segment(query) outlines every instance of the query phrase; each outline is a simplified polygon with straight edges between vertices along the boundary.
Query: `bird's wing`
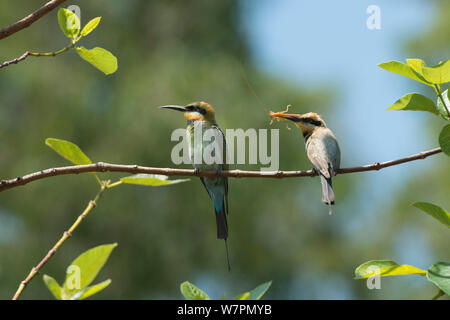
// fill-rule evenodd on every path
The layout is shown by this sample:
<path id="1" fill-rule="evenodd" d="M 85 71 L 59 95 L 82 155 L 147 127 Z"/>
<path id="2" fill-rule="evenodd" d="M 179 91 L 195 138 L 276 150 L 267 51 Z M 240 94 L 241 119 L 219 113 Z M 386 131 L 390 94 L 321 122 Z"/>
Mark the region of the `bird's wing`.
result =
<path id="1" fill-rule="evenodd" d="M 220 127 L 216 125 L 215 125 L 212 127 L 216 129 L 221 133 L 223 144 L 223 150 L 222 157 L 223 161 L 222 170 L 228 170 L 227 157 L 227 152 L 226 139 L 224 134 Z M 225 202 L 225 206 L 226 212 L 228 215 L 229 210 L 227 209 L 229 208 L 228 203 L 228 178 L 226 177 L 224 177 L 225 187 L 225 196 L 224 194 Z"/>
<path id="2" fill-rule="evenodd" d="M 212 196 L 206 185 L 205 180 L 204 182 L 205 177 L 200 177 L 200 179 L 207 192 L 211 199 L 212 201 Z"/>
<path id="3" fill-rule="evenodd" d="M 331 131 L 328 131 L 324 138 L 325 148 L 326 146 L 328 160 L 330 164 L 331 172 L 330 172 L 333 177 L 336 173 L 336 172 L 340 167 L 340 149 L 337 140 L 334 135 Z"/>
<path id="4" fill-rule="evenodd" d="M 221 167 L 222 170 L 228 170 L 228 168 L 226 156 L 226 147 L 227 149 L 226 143 L 226 139 L 224 134 L 220 127 L 216 125 L 212 125 L 211 128 L 217 130 L 222 138 L 222 157 L 223 163 Z"/>
<path id="5" fill-rule="evenodd" d="M 330 178 L 329 163 L 328 154 L 325 148 L 325 143 L 320 139 L 316 139 L 311 137 L 308 141 L 306 146 L 308 159 L 309 159 L 315 169 L 326 178 Z"/>

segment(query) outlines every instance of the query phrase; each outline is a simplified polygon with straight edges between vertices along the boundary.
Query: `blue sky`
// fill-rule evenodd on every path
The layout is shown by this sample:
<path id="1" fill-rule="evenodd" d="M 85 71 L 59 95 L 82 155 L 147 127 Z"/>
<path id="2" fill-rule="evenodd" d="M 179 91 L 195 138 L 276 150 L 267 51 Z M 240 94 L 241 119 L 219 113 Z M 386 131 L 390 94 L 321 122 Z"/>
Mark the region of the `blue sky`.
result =
<path id="1" fill-rule="evenodd" d="M 424 115 L 407 112 L 390 112 L 384 111 L 401 96 L 418 89 L 412 81 L 380 69 L 377 64 L 391 60 L 405 60 L 406 56 L 402 49 L 405 40 L 424 33 L 431 24 L 435 9 L 429 1 L 400 0 L 396 1 L 344 1 L 315 1 L 281 0 L 277 1 L 254 0 L 242 2 L 242 18 L 256 64 L 264 71 L 289 80 L 300 86 L 317 89 L 330 87 L 336 87 L 338 95 L 332 106 L 333 114 L 323 115 L 326 121 L 340 139 L 342 149 L 354 153 L 351 160 L 346 158 L 343 164 L 352 165 L 395 157 L 417 152 L 427 145 L 428 141 L 421 141 L 421 136 L 411 137 Z M 381 30 L 369 30 L 366 26 L 366 21 L 369 16 L 366 12 L 367 7 L 372 4 L 378 5 L 381 10 Z"/>

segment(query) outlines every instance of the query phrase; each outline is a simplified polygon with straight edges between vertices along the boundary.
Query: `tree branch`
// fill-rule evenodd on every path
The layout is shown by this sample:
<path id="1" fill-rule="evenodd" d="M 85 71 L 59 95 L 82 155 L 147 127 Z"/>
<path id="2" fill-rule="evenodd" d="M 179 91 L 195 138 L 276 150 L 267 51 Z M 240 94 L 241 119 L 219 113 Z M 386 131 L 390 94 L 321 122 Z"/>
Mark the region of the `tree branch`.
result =
<path id="1" fill-rule="evenodd" d="M 9 61 L 5 61 L 4 63 L 0 64 L 0 69 L 4 67 L 6 67 L 12 64 L 16 64 L 24 60 L 29 56 L 42 57 L 54 57 L 71 49 L 71 48 L 75 48 L 73 43 L 57 51 L 51 52 L 42 53 L 26 51 L 23 55 L 19 57 Z"/>
<path id="2" fill-rule="evenodd" d="M 41 269 L 57 251 L 62 244 L 69 238 L 70 238 L 79 225 L 92 209 L 96 207 L 98 201 L 104 192 L 108 187 L 106 182 L 101 186 L 100 190 L 96 196 L 95 199 L 90 201 L 88 205 L 82 213 L 67 231 L 64 232 L 62 237 L 59 240 L 46 255 L 39 263 L 36 267 L 33 267 L 27 277 L 20 284 L 17 290 L 12 299 L 13 300 L 18 300 L 23 291 L 31 280 L 38 274 Z"/>
<path id="3" fill-rule="evenodd" d="M 0 69 L 4 67 L 6 67 L 12 64 L 16 64 L 24 60 L 29 56 L 30 52 L 28 51 L 26 51 L 23 55 L 19 57 L 9 61 L 6 61 L 0 65 Z"/>
<path id="4" fill-rule="evenodd" d="M 254 178 L 284 178 L 303 177 L 307 176 L 312 177 L 318 174 L 312 170 L 296 171 L 254 171 L 228 170 L 219 172 L 211 171 L 204 171 L 196 172 L 190 169 L 159 168 L 134 165 L 128 165 L 112 164 L 100 162 L 95 164 L 81 165 L 51 168 L 12 179 L 0 181 L 0 192 L 19 186 L 28 184 L 33 181 L 59 175 L 76 174 L 88 172 L 121 172 L 132 173 L 161 174 L 169 176 L 219 176 L 239 178 L 243 177 Z M 432 155 L 442 152 L 441 148 L 430 149 L 410 156 L 394 160 L 383 162 L 378 162 L 363 166 L 338 169 L 336 174 L 345 174 L 359 172 L 378 170 L 408 162 L 426 158 Z"/>
<path id="5" fill-rule="evenodd" d="M 67 0 L 53 0 L 48 2 L 43 6 L 34 12 L 15 23 L 0 30 L 0 40 L 9 36 L 29 26 L 33 23 L 52 10 Z"/>

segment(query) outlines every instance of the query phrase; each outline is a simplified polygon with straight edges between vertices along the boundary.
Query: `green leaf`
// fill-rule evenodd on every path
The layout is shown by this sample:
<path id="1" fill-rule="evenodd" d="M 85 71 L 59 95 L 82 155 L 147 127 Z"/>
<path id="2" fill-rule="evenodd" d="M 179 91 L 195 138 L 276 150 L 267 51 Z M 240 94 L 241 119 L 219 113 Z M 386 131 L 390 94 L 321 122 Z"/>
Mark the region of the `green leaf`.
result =
<path id="1" fill-rule="evenodd" d="M 71 142 L 64 140 L 52 138 L 47 138 L 45 143 L 60 155 L 75 164 L 78 165 L 92 164 L 91 160 L 86 156 L 78 146 Z M 95 172 L 90 172 L 96 179 L 100 184 L 100 180 Z"/>
<path id="2" fill-rule="evenodd" d="M 426 271 L 409 265 L 399 265 L 395 262 L 390 260 L 372 260 L 364 263 L 355 269 L 355 279 L 362 279 L 370 277 L 375 275 L 378 273 L 371 268 L 375 267 L 379 268 L 380 276 L 387 276 L 408 275 L 415 274 L 424 276 L 426 273 Z"/>
<path id="3" fill-rule="evenodd" d="M 113 54 L 107 50 L 99 47 L 96 47 L 92 49 L 87 49 L 83 47 L 76 47 L 76 49 L 81 58 L 82 58 L 107 75 L 115 72 L 118 68 L 117 58 Z"/>
<path id="4" fill-rule="evenodd" d="M 112 281 L 109 279 L 102 282 L 92 286 L 90 286 L 84 289 L 79 291 L 71 297 L 71 300 L 82 300 L 92 295 L 101 291 L 107 287 L 111 282 Z"/>
<path id="5" fill-rule="evenodd" d="M 58 12 L 58 22 L 61 29 L 66 36 L 66 37 L 74 39 L 79 33 L 80 31 L 80 21 L 78 16 L 73 12 L 67 9 L 63 8 L 61 8 Z"/>
<path id="6" fill-rule="evenodd" d="M 180 290 L 184 297 L 188 300 L 210 300 L 209 296 L 204 292 L 191 283 L 187 281 L 184 281 L 180 286 Z"/>
<path id="7" fill-rule="evenodd" d="M 96 17 L 88 22 L 84 27 L 81 32 L 81 36 L 86 36 L 94 30 L 98 25 L 100 23 L 101 17 Z"/>
<path id="8" fill-rule="evenodd" d="M 47 138 L 44 142 L 56 152 L 63 157 L 77 165 L 83 165 L 92 163 L 90 159 L 84 154 L 78 146 L 71 142 L 64 140 L 52 138 Z"/>
<path id="9" fill-rule="evenodd" d="M 435 66 L 431 67 L 423 67 L 422 69 L 422 73 L 423 77 L 425 80 L 434 84 L 441 84 L 445 83 L 450 82 L 450 60 L 445 60 L 447 61 L 442 62 Z"/>
<path id="10" fill-rule="evenodd" d="M 426 67 L 426 65 L 424 61 L 420 59 L 406 59 L 407 65 L 409 66 L 415 71 L 420 74 L 422 74 L 422 67 Z"/>
<path id="11" fill-rule="evenodd" d="M 411 93 L 404 96 L 398 100 L 391 106 L 386 110 L 402 110 L 423 111 L 427 111 L 435 114 L 439 114 L 433 101 L 426 97 L 420 94 L 416 93 Z"/>
<path id="12" fill-rule="evenodd" d="M 258 286 L 250 292 L 249 300 L 260 300 L 261 298 L 266 292 L 270 287 L 272 283 L 272 281 L 268 281 Z"/>
<path id="13" fill-rule="evenodd" d="M 43 280 L 47 287 L 53 295 L 57 300 L 61 300 L 62 299 L 61 294 L 61 288 L 60 286 L 54 278 L 45 274 L 44 273 Z"/>
<path id="14" fill-rule="evenodd" d="M 445 225 L 450 228 L 450 213 L 438 206 L 431 203 L 423 202 L 417 202 L 413 204 L 413 206 L 423 211 L 439 221 Z"/>
<path id="15" fill-rule="evenodd" d="M 390 61 L 388 62 L 379 64 L 378 66 L 390 72 L 396 73 L 404 76 L 414 80 L 428 85 L 432 85 L 432 84 L 425 80 L 423 76 L 417 72 L 411 67 L 407 65 L 397 61 Z"/>
<path id="16" fill-rule="evenodd" d="M 68 268 L 65 281 L 63 287 L 64 292 L 71 297 L 75 293 L 87 287 L 95 278 L 108 259 L 112 251 L 117 245 L 115 242 L 114 244 L 102 245 L 93 248 L 84 252 L 75 259 Z M 71 268 L 75 271 L 72 273 L 68 273 Z M 78 276 L 80 278 L 73 278 Z"/>
<path id="17" fill-rule="evenodd" d="M 428 270 L 427 275 L 427 279 L 433 283 L 441 289 L 445 294 L 450 295 L 450 263 L 448 262 L 437 262 L 432 265 Z"/>
<path id="18" fill-rule="evenodd" d="M 447 109 L 450 108 L 450 103 L 449 90 L 447 89 L 442 93 L 442 97 L 444 101 L 445 104 L 445 106 L 444 105 L 440 97 L 437 98 L 437 107 L 441 116 L 445 119 L 448 120 L 450 120 L 450 118 L 447 112 Z"/>
<path id="19" fill-rule="evenodd" d="M 232 300 L 249 300 L 250 294 L 250 292 L 246 292 L 244 293 L 239 295 L 233 298 Z"/>
<path id="20" fill-rule="evenodd" d="M 450 156 L 450 124 L 448 125 L 446 125 L 442 130 L 439 136 L 439 144 L 443 152 L 449 156 Z"/>
<path id="21" fill-rule="evenodd" d="M 168 180 L 168 176 L 163 175 L 151 174 L 138 174 L 130 176 L 121 178 L 120 180 L 124 183 L 131 184 L 149 186 L 160 186 L 174 184 L 189 181 L 189 179 Z"/>

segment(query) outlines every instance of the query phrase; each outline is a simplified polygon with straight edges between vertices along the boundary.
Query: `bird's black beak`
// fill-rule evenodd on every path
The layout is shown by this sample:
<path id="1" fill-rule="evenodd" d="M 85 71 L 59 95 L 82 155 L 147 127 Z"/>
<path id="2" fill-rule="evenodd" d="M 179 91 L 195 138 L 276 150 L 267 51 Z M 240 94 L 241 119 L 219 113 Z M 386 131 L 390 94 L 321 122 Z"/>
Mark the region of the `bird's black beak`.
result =
<path id="1" fill-rule="evenodd" d="M 298 122 L 302 121 L 302 119 L 300 115 L 293 114 L 281 113 L 274 113 L 270 116 L 274 117 L 283 118 L 290 120 L 294 122 Z"/>
<path id="2" fill-rule="evenodd" d="M 291 114 L 285 113 L 288 111 L 286 110 L 287 111 L 278 112 L 274 112 L 270 111 L 269 113 L 272 118 L 284 118 L 290 120 L 294 122 L 301 122 L 303 118 L 302 119 L 302 115 L 298 114 Z"/>
<path id="3" fill-rule="evenodd" d="M 170 109 L 180 111 L 182 112 L 186 112 L 187 110 L 184 106 L 172 105 L 167 105 L 165 106 L 161 106 L 158 108 L 165 109 Z"/>
<path id="4" fill-rule="evenodd" d="M 285 118 L 294 122 L 301 122 L 302 120 L 302 118 L 300 116 L 296 115 L 286 115 Z"/>

